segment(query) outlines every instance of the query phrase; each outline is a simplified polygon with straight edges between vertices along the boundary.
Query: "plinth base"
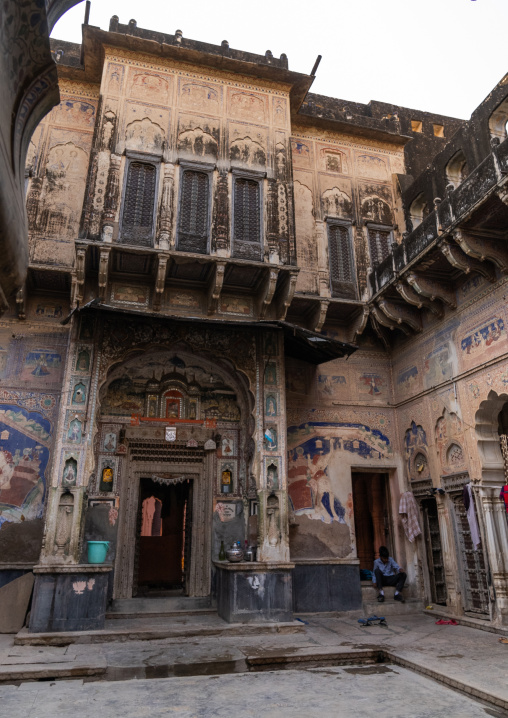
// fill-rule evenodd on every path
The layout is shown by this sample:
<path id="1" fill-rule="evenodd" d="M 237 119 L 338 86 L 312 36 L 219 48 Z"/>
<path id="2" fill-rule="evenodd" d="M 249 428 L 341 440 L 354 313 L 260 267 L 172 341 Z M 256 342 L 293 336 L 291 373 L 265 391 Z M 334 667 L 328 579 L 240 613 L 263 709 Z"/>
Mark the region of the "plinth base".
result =
<path id="1" fill-rule="evenodd" d="M 330 612 L 356 610 L 362 608 L 362 594 L 358 562 L 346 564 L 343 560 L 319 561 L 312 561 L 295 561 L 295 567 L 293 573 L 294 610 L 298 613 L 317 612 Z"/>
<path id="2" fill-rule="evenodd" d="M 244 562 L 237 563 L 215 562 L 217 574 L 217 614 L 224 620 L 231 623 L 280 622 L 288 622 L 293 620 L 292 611 L 292 571 L 294 563 L 278 563 Z"/>
<path id="3" fill-rule="evenodd" d="M 82 564 L 79 565 L 43 566 L 34 566 L 35 582 L 29 628 L 30 632 L 47 632 L 99 630 L 104 628 L 107 599 L 108 575 L 113 566 Z"/>

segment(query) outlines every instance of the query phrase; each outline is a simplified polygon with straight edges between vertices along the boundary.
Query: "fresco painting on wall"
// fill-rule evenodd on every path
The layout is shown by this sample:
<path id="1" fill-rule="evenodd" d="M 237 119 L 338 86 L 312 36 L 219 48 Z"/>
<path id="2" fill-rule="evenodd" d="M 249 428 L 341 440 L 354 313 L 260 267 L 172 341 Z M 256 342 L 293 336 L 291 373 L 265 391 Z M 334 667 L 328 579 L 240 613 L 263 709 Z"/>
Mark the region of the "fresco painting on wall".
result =
<path id="1" fill-rule="evenodd" d="M 356 454 L 359 459 L 384 459 L 392 455 L 393 451 L 388 437 L 378 430 L 362 424 L 350 423 L 338 423 L 312 422 L 288 428 L 288 493 L 295 515 L 304 515 L 330 525 L 334 522 L 347 523 L 351 517 L 346 510 L 349 498 L 341 473 L 344 465 L 344 453 Z"/>
<path id="2" fill-rule="evenodd" d="M 494 316 L 469 330 L 460 340 L 461 360 L 464 368 L 469 368 L 478 364 L 479 361 L 485 361 L 489 358 L 494 356 L 505 350 L 505 346 L 508 338 L 503 318 L 498 316 Z"/>
<path id="3" fill-rule="evenodd" d="M 90 367 L 90 351 L 85 348 L 79 350 L 77 355 L 76 364 L 76 371 L 80 371 L 85 372 L 89 371 Z"/>
<path id="4" fill-rule="evenodd" d="M 413 471 L 414 457 L 419 453 L 423 452 L 423 455 L 426 456 L 428 446 L 426 434 L 421 425 L 417 425 L 413 420 L 410 427 L 406 430 L 404 438 L 404 448 L 408 477 L 413 478 L 425 478 L 426 476 L 415 476 Z"/>
<path id="5" fill-rule="evenodd" d="M 82 434 L 82 423 L 79 419 L 75 418 L 70 422 L 68 431 L 67 438 L 70 442 L 77 443 L 81 442 Z"/>
<path id="6" fill-rule="evenodd" d="M 454 375 L 453 346 L 450 342 L 438 346 L 425 356 L 423 367 L 423 384 L 425 389 L 435 386 L 449 379 Z"/>
<path id="7" fill-rule="evenodd" d="M 359 395 L 378 399 L 385 398 L 386 394 L 387 394 L 386 389 L 388 382 L 386 377 L 377 373 L 362 373 L 359 378 L 358 389 Z"/>
<path id="8" fill-rule="evenodd" d="M 48 465 L 51 424 L 38 413 L 26 411 L 18 406 L 2 404 L 0 411 L 0 529 L 3 523 L 34 519 L 42 517 L 44 504 L 46 481 L 45 472 Z"/>
<path id="9" fill-rule="evenodd" d="M 415 392 L 418 384 L 419 371 L 417 367 L 413 365 L 399 372 L 396 381 L 397 386 L 405 396 Z"/>
<path id="10" fill-rule="evenodd" d="M 129 378 L 120 378 L 111 382 L 103 402 L 103 410 L 105 414 L 118 415 L 129 415 L 133 413 L 142 413 L 144 401 L 144 394 L 137 392 L 133 383 Z"/>
<path id="11" fill-rule="evenodd" d="M 34 381 L 41 379 L 47 382 L 49 380 L 54 381 L 61 378 L 62 370 L 62 355 L 50 349 L 41 349 L 28 352 L 24 359 L 23 368 L 21 372 L 20 379 L 26 381 Z"/>

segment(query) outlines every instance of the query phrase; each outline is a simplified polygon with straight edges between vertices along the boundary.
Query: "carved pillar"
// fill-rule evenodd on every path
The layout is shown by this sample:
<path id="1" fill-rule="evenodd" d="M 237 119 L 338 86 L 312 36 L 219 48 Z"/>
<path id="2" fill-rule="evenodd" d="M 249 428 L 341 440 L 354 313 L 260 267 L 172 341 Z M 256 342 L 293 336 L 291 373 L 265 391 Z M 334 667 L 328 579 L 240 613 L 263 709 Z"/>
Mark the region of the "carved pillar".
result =
<path id="1" fill-rule="evenodd" d="M 266 208 L 267 214 L 267 246 L 265 249 L 265 254 L 268 254 L 270 262 L 278 264 L 279 260 L 279 244 L 278 240 L 279 232 L 278 202 L 277 191 L 277 181 L 269 178 L 268 183 Z"/>
<path id="2" fill-rule="evenodd" d="M 505 508 L 504 503 L 499 497 L 500 486 L 492 487 L 480 486 L 478 491 L 484 528 L 484 533 L 494 592 L 494 621 L 499 624 L 508 625 L 508 534 Z"/>
<path id="3" fill-rule="evenodd" d="M 228 181 L 228 174 L 226 170 L 220 170 L 218 173 L 215 196 L 215 204 L 214 223 L 212 235 L 212 251 L 216 252 L 219 257 L 226 257 L 230 256 L 229 221 L 229 204 Z"/>
<path id="4" fill-rule="evenodd" d="M 325 297 L 331 297 L 330 286 L 330 281 L 328 263 L 328 245 L 326 233 L 326 226 L 324 221 L 316 221 L 316 239 L 318 259 L 318 287 L 319 295 Z"/>
<path id="5" fill-rule="evenodd" d="M 436 500 L 442 552 L 447 592 L 447 605 L 453 608 L 454 612 L 458 613 L 462 613 L 461 590 L 459 580 L 459 568 L 457 562 L 457 557 L 453 532 L 453 522 L 450 510 L 451 504 L 451 500 L 449 496 L 437 493 L 435 496 Z"/>
<path id="6" fill-rule="evenodd" d="M 112 153 L 110 160 L 110 165 L 107 184 L 105 193 L 104 208 L 102 216 L 101 231 L 101 237 L 104 242 L 112 242 L 115 223 L 119 206 L 120 169 L 121 163 L 121 156 Z"/>
<path id="7" fill-rule="evenodd" d="M 157 239 L 159 249 L 169 250 L 171 245 L 171 239 L 173 220 L 173 203 L 174 181 L 174 175 L 175 169 L 174 165 L 170 163 L 165 163 L 164 168 L 163 185 L 162 194 L 159 211 L 159 219 Z"/>

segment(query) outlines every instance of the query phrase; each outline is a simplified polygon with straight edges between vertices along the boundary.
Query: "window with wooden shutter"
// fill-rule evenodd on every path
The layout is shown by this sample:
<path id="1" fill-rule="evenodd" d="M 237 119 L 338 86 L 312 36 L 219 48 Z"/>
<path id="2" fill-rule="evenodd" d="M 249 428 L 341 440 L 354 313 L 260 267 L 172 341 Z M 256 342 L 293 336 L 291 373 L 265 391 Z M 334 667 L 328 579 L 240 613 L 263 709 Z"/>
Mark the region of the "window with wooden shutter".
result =
<path id="1" fill-rule="evenodd" d="M 178 250 L 206 254 L 208 250 L 209 184 L 209 175 L 204 172 L 192 170 L 185 170 L 182 175 L 182 185 L 181 189 L 178 234 Z"/>
<path id="2" fill-rule="evenodd" d="M 261 257 L 261 227 L 260 204 L 260 185 L 258 181 L 245 178 L 236 178 L 234 187 L 234 256 L 259 261 Z"/>
<path id="3" fill-rule="evenodd" d="M 153 164 L 136 161 L 131 161 L 128 167 L 123 207 L 121 240 L 124 242 L 152 247 L 153 241 L 155 194 L 156 190 L 157 170 Z"/>
<path id="4" fill-rule="evenodd" d="M 373 268 L 377 266 L 390 254 L 391 235 L 392 236 L 391 230 L 374 228 L 368 228 L 368 234 L 370 255 Z"/>
<path id="5" fill-rule="evenodd" d="M 356 298 L 356 290 L 353 259 L 349 227 L 345 225 L 331 224 L 328 226 L 329 258 L 330 276 L 332 296 L 337 297 L 352 298 Z"/>

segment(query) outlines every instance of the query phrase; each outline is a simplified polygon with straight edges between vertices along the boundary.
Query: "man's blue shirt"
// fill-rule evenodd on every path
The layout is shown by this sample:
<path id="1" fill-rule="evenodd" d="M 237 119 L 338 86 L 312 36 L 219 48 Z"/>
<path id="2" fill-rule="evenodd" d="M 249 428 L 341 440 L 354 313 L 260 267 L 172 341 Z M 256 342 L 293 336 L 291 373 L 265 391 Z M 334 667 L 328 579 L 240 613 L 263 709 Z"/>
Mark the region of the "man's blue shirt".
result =
<path id="1" fill-rule="evenodd" d="M 374 561 L 373 572 L 373 583 L 376 583 L 375 573 L 376 569 L 380 569 L 381 573 L 385 576 L 389 576 L 396 575 L 399 571 L 400 567 L 394 560 L 392 557 L 389 557 L 387 563 L 385 563 L 379 558 Z"/>

